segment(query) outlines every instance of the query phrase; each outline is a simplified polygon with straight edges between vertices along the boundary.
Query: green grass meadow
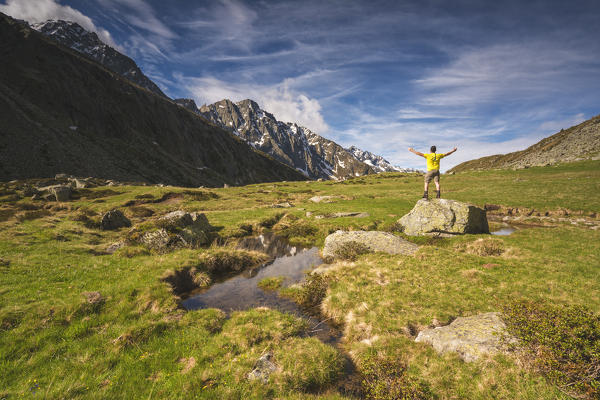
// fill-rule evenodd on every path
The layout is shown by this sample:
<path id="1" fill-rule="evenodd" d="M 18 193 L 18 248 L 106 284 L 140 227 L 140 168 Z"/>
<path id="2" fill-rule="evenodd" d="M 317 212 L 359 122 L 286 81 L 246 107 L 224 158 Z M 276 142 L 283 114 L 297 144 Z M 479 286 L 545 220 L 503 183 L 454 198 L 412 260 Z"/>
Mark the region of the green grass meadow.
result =
<path id="1" fill-rule="evenodd" d="M 600 315 L 600 231 L 562 221 L 550 227 L 524 227 L 509 236 L 469 235 L 447 238 L 406 238 L 422 246 L 414 257 L 376 253 L 359 255 L 354 261 L 337 261 L 326 273 L 328 288 L 320 308 L 323 316 L 335 322 L 344 333 L 339 346 L 331 346 L 306 335 L 308 327 L 304 320 L 275 310 L 261 308 L 227 314 L 215 309 L 184 311 L 164 278 L 168 271 L 201 266 L 204 255 L 218 252 L 217 245 L 230 249 L 240 237 L 273 231 L 300 245 L 322 247 L 326 235 L 340 229 L 394 231 L 395 223 L 422 195 L 423 177 L 411 174 L 388 173 L 337 182 L 282 182 L 218 189 L 199 189 L 145 186 L 119 186 L 90 189 L 79 199 L 38 210 L 41 203 L 15 197 L 6 183 L 0 197 L 0 399 L 35 398 L 60 399 L 345 399 L 358 398 L 358 392 L 343 388 L 349 359 L 364 381 L 362 397 L 393 398 L 389 387 L 402 387 L 405 398 L 463 399 L 568 399 L 576 395 L 516 356 L 500 355 L 469 364 L 452 354 L 438 354 L 428 345 L 413 342 L 415 333 L 437 321 L 445 325 L 457 317 L 499 310 L 517 299 L 569 306 L 584 306 L 596 315 Z M 581 162 L 519 170 L 476 171 L 442 176 L 442 197 L 480 205 L 495 204 L 547 211 L 566 209 L 590 215 L 600 212 L 600 161 Z M 103 254 L 108 245 L 126 238 L 128 228 L 105 232 L 76 217 L 83 214 L 96 222 L 105 211 L 120 208 L 136 227 L 174 210 L 202 211 L 216 230 L 214 244 L 205 248 L 176 250 L 159 254 L 139 246 L 128 246 L 112 254 Z M 257 360 L 270 351 L 278 367 L 266 384 L 246 379 Z M 369 217 L 326 218 L 335 212 L 368 212 Z M 88 304 L 84 292 L 100 291 L 103 302 Z M 127 202 L 161 198 L 170 193 L 165 200 L 125 207 Z M 331 202 L 313 203 L 311 196 L 334 196 Z M 278 290 L 278 280 L 262 283 L 271 290 Z M 291 202 L 292 208 L 273 208 L 273 204 Z M 397 374 L 385 374 L 388 363 Z"/>

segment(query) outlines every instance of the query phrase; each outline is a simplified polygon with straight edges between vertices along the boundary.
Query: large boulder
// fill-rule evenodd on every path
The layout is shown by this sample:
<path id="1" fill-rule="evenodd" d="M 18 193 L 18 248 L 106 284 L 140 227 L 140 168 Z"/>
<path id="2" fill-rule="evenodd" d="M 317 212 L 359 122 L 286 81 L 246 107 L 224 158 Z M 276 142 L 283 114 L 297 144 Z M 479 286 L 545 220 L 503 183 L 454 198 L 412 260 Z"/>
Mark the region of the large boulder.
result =
<path id="1" fill-rule="evenodd" d="M 190 213 L 183 211 L 173 211 L 159 218 L 156 222 L 157 230 L 142 232 L 135 230 L 131 231 L 128 236 L 128 240 L 142 244 L 148 248 L 163 251 L 176 247 L 195 247 L 206 244 L 210 242 L 210 233 L 213 229 L 204 213 Z"/>
<path id="2" fill-rule="evenodd" d="M 450 352 L 456 352 L 465 362 L 471 362 L 487 355 L 492 355 L 499 352 L 508 352 L 506 344 L 516 341 L 506 333 L 506 326 L 497 312 L 490 312 L 468 317 L 460 317 L 455 320 L 449 325 L 421 331 L 418 335 L 415 341 L 431 344 L 435 350 L 441 353 Z"/>
<path id="3" fill-rule="evenodd" d="M 107 212 L 103 216 L 101 221 L 102 229 L 107 230 L 113 230 L 118 229 L 122 227 L 131 227 L 131 221 L 119 210 L 115 209 Z"/>
<path id="4" fill-rule="evenodd" d="M 469 233 L 473 234 L 482 233 L 489 233 L 489 229 L 485 210 L 473 205 L 453 200 L 443 199 L 431 199 L 433 200 L 420 199 L 411 211 L 398 220 L 405 234 L 415 236 L 435 233 L 458 234 L 462 234 Z"/>
<path id="5" fill-rule="evenodd" d="M 407 241 L 388 232 L 372 231 L 338 231 L 326 237 L 323 252 L 323 257 L 331 257 L 335 258 L 338 251 L 345 243 L 358 243 L 364 246 L 373 252 L 384 252 L 390 254 L 397 254 L 412 255 L 419 247 L 415 244 Z"/>
<path id="6" fill-rule="evenodd" d="M 40 188 L 38 190 L 40 197 L 48 201 L 64 202 L 69 200 L 71 196 L 71 187 L 67 185 L 51 185 L 53 186 L 48 186 Z"/>

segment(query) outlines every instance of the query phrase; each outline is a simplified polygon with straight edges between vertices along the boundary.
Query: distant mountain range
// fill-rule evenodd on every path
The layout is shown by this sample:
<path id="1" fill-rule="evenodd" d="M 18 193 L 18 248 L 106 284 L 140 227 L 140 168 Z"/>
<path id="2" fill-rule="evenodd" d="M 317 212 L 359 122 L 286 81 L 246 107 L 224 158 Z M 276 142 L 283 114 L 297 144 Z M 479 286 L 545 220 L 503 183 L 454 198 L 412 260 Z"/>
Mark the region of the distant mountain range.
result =
<path id="1" fill-rule="evenodd" d="M 232 132 L 242 138 L 254 147 L 271 155 L 276 159 L 295 168 L 311 179 L 342 179 L 380 172 L 413 172 L 414 170 L 395 167 L 381 157 L 369 152 L 360 150 L 354 146 L 346 149 L 336 143 L 321 136 L 302 126 L 295 123 L 278 121 L 271 113 L 260 108 L 258 104 L 252 100 L 248 99 L 235 103 L 227 99 L 208 105 L 204 105 L 198 109 L 194 101 L 190 99 L 175 99 L 177 103 L 188 109 L 198 113 L 217 125 Z"/>
<path id="2" fill-rule="evenodd" d="M 0 180 L 52 177 L 59 173 L 119 180 L 189 186 L 245 185 L 249 183 L 306 179 L 302 174 L 255 149 L 231 133 L 184 109 L 163 95 L 126 79 L 99 63 L 87 51 L 85 56 L 33 30 L 29 26 L 0 13 L 0 29 L 2 60 L 0 64 Z"/>
<path id="3" fill-rule="evenodd" d="M 507 169 L 512 168 L 517 169 L 535 166 L 542 166 L 565 162 L 569 162 L 587 159 L 600 159 L 600 114 L 582 123 L 543 139 L 539 142 L 523 150 L 506 154 L 494 155 L 464 162 L 454 167 L 450 171 L 458 172 L 470 170 L 501 169 Z"/>
<path id="4" fill-rule="evenodd" d="M 277 160 L 295 169 L 309 179 L 342 179 L 374 173 L 394 171 L 411 172 L 416 170 L 396 167 L 378 155 L 353 147 L 345 149 L 336 143 L 294 123 L 278 121 L 272 114 L 263 110 L 253 100 L 246 100 L 236 103 L 226 100 L 203 106 L 199 109 L 193 99 L 174 99 L 176 103 L 200 115 L 216 125 L 235 134 L 253 147 L 270 155 Z M 31 27 L 65 46 L 70 48 L 99 63 L 139 86 L 167 99 L 168 98 L 152 80 L 145 76 L 134 61 L 101 41 L 94 32 L 89 32 L 75 22 L 56 20 L 50 20 L 45 22 L 31 25 Z"/>
<path id="5" fill-rule="evenodd" d="M 352 146 L 346 149 L 349 152 L 356 158 L 361 161 L 374 168 L 376 172 L 420 172 L 424 172 L 417 169 L 407 168 L 403 168 L 396 166 L 394 166 L 382 157 L 374 154 L 368 151 L 362 150 L 354 146 Z"/>

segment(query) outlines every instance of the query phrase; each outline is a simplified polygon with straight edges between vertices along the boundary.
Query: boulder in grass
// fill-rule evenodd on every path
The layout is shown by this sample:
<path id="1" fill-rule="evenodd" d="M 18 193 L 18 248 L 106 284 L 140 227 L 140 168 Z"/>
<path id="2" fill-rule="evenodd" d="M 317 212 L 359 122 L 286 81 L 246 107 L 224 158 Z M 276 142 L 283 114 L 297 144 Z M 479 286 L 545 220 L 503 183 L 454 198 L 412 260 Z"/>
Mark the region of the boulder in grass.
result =
<path id="1" fill-rule="evenodd" d="M 326 237 L 322 256 L 335 258 L 339 250 L 347 243 L 357 243 L 362 246 L 373 252 L 384 252 L 390 254 L 397 254 L 412 255 L 417 251 L 418 246 L 399 237 L 387 232 L 375 231 L 338 231 Z"/>
<path id="2" fill-rule="evenodd" d="M 506 344 L 516 341 L 506 333 L 506 326 L 497 312 L 490 312 L 468 317 L 460 317 L 453 321 L 450 325 L 424 330 L 419 333 L 415 341 L 431 344 L 435 350 L 441 353 L 450 352 L 456 352 L 464 361 L 469 362 L 475 361 L 485 356 L 508 351 Z"/>
<path id="3" fill-rule="evenodd" d="M 135 229 L 129 233 L 128 240 L 142 244 L 148 248 L 160 251 L 165 251 L 170 248 L 183 247 L 196 247 L 210 243 L 210 233 L 213 229 L 204 213 L 190 213 L 183 211 L 174 211 L 163 216 L 156 220 L 156 227 L 160 229 L 146 232 L 140 232 Z"/>
<path id="4" fill-rule="evenodd" d="M 71 187 L 67 185 L 51 185 L 53 186 L 48 186 L 40 188 L 38 190 L 40 197 L 47 201 L 51 201 L 64 202 L 70 200 L 71 194 Z"/>
<path id="5" fill-rule="evenodd" d="M 113 230 L 118 229 L 122 227 L 130 227 L 131 223 L 129 219 L 119 210 L 114 209 L 104 214 L 101 221 L 102 229 L 107 230 Z"/>
<path id="6" fill-rule="evenodd" d="M 432 199 L 430 200 L 420 199 L 411 211 L 398 220 L 405 234 L 413 236 L 432 234 L 468 234 L 489 233 L 489 228 L 485 210 L 474 205 L 453 200 L 445 199 Z"/>
<path id="7" fill-rule="evenodd" d="M 272 362 L 272 353 L 266 353 L 260 357 L 257 361 L 253 370 L 248 374 L 247 378 L 252 381 L 257 380 L 265 384 L 269 382 L 269 376 L 274 372 L 278 370 L 277 365 Z"/>

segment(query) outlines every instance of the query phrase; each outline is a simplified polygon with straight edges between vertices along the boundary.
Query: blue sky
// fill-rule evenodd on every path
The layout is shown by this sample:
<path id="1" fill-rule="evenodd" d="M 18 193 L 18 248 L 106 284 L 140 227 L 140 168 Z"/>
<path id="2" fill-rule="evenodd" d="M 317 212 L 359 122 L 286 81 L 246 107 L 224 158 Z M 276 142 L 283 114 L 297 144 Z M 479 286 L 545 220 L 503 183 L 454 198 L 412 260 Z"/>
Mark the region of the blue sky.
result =
<path id="1" fill-rule="evenodd" d="M 171 0 L 0 0 L 0 11 L 33 22 L 54 18 L 75 20 L 129 56 L 171 97 L 192 97 L 199 105 L 227 98 L 237 101 L 250 97 L 281 120 L 297 122 L 345 146 L 354 145 L 384 156 L 395 165 L 424 168 L 423 161 L 406 150 L 411 146 L 424 152 L 434 143 L 441 152 L 457 146 L 460 150 L 445 160 L 444 169 L 468 159 L 522 149 L 544 137 L 600 114 L 600 1 L 379 1 L 325 0 L 313 1 Z"/>

